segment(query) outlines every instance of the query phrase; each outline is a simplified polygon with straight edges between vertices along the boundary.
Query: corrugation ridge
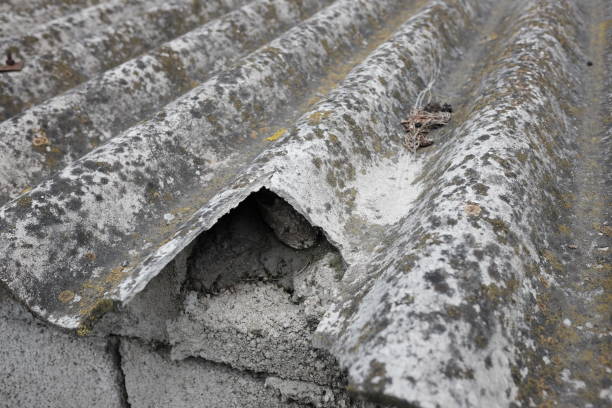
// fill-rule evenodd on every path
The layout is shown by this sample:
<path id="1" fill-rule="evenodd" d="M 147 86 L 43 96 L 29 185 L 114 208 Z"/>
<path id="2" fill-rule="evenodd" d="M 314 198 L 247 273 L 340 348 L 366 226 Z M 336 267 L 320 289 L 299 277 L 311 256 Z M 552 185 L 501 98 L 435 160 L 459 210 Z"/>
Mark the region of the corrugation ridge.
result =
<path id="1" fill-rule="evenodd" d="M 109 0 L 91 0 L 73 1 L 68 3 L 62 0 L 43 0 L 35 2 L 27 1 L 18 1 L 12 2 L 8 1 L 0 5 L 0 37 L 6 38 L 20 35 L 26 32 L 33 30 L 35 26 L 43 25 L 52 20 L 60 18 L 73 13 L 77 13 L 81 9 L 94 6 Z"/>
<path id="2" fill-rule="evenodd" d="M 8 46 L 27 46 L 32 55 L 41 51 L 41 39 L 47 39 L 55 46 L 68 44 L 84 36 L 91 36 L 104 30 L 104 25 L 111 26 L 142 12 L 148 7 L 148 2 L 153 6 L 164 4 L 159 0 L 137 0 L 133 1 L 121 0 L 112 0 L 81 9 L 69 15 L 57 18 L 40 25 L 26 35 L 18 38 L 1 38 L 0 45 L 3 49 Z"/>
<path id="3" fill-rule="evenodd" d="M 8 10 L 13 9 L 19 11 L 31 12 L 41 8 L 50 7 L 56 7 L 61 8 L 65 7 L 71 9 L 81 8 L 89 6 L 91 2 L 95 1 L 97 3 L 109 0 L 71 0 L 69 3 L 64 0 L 5 0 L 4 4 L 0 5 L 0 10 Z"/>
<path id="4" fill-rule="evenodd" d="M 49 33 L 26 36 L 15 45 L 5 44 L 13 50 L 17 60 L 23 59 L 26 63 L 22 71 L 9 73 L 0 77 L 0 120 L 5 120 L 19 113 L 30 106 L 80 84 L 92 76 L 115 66 L 164 42 L 183 34 L 196 26 L 230 11 L 248 0 L 213 0 L 186 4 L 182 1 L 168 4 L 161 4 L 155 8 L 144 8 L 142 13 L 117 23 L 115 27 L 108 27 L 103 14 L 92 13 L 92 21 L 87 21 L 87 31 L 91 27 L 105 27 L 93 36 L 83 36 L 77 41 L 52 28 Z M 72 23 L 66 27 L 75 27 Z"/>
<path id="5" fill-rule="evenodd" d="M 570 2 L 533 1 L 530 7 L 522 7 L 500 54 L 491 57 L 482 86 L 473 92 L 475 99 L 468 115 L 432 160 L 429 173 L 422 174 L 422 193 L 400 221 L 386 232 L 378 255 L 371 261 L 348 272 L 349 282 L 342 307 L 330 312 L 320 328 L 326 334 L 332 350 L 349 371 L 354 391 L 426 407 L 507 405 L 517 401 L 519 379 L 526 368 L 525 356 L 534 340 L 526 326 L 530 312 L 538 307 L 533 301 L 539 287 L 551 279 L 541 255 L 547 246 L 548 237 L 556 227 L 554 214 L 546 211 L 554 206 L 555 179 L 566 177 L 562 164 L 572 156 L 571 135 L 574 130 L 566 102 L 575 100 L 575 65 L 582 60 L 579 49 L 573 41 L 581 20 Z"/>
<path id="6" fill-rule="evenodd" d="M 313 213 L 318 213 L 324 219 L 313 219 L 313 223 L 325 226 L 330 239 L 346 249 L 346 256 L 349 263 L 353 262 L 350 248 L 346 238 L 355 208 L 356 191 L 353 187 L 359 168 L 363 173 L 382 159 L 396 156 L 404 151 L 402 133 L 400 124 L 418 93 L 429 80 L 436 61 L 457 58 L 463 48 L 460 38 L 469 31 L 477 15 L 486 9 L 486 3 L 461 0 L 450 6 L 441 1 L 434 1 L 400 27 L 396 34 L 374 52 L 362 63 L 354 69 L 346 79 L 298 123 L 280 149 L 289 156 L 294 151 L 300 151 L 299 158 L 292 158 L 279 168 L 279 174 L 275 175 L 277 188 L 283 192 L 282 184 L 295 185 L 297 181 L 289 163 L 299 162 L 302 168 L 307 168 L 316 175 L 317 179 L 325 179 L 316 188 L 317 194 L 310 191 L 306 197 L 300 197 L 298 192 L 292 192 L 295 202 L 310 202 Z M 264 163 L 280 154 L 276 148 L 263 153 L 256 161 Z M 316 194 L 325 197 L 327 202 L 318 208 L 311 201 Z"/>
<path id="7" fill-rule="evenodd" d="M 304 202 L 311 202 L 314 192 L 319 190 L 319 185 L 311 186 L 304 190 L 307 196 L 303 202 L 296 201 L 291 194 L 274 182 L 277 171 L 288 170 L 287 174 L 297 175 L 300 179 L 296 185 L 306 184 L 309 176 L 302 171 L 306 167 L 293 157 L 285 158 L 287 154 L 286 150 L 274 147 L 264 149 L 263 153 L 257 156 L 261 149 L 243 153 L 238 156 L 238 171 L 229 165 L 230 172 L 222 166 L 215 166 L 211 187 L 207 189 L 207 196 L 201 197 L 199 192 L 195 199 L 190 200 L 191 209 L 201 207 L 183 222 L 177 224 L 178 228 L 171 239 L 150 255 L 136 268 L 134 274 L 126 279 L 120 286 L 116 298 L 127 301 L 140 291 L 155 274 L 180 251 L 203 231 L 211 227 L 222 216 L 241 203 L 247 195 L 265 187 L 281 196 L 310 221 L 314 225 L 320 225 L 310 217 L 311 208 L 303 206 Z M 283 147 L 285 140 L 292 140 L 297 129 L 293 126 L 290 130 L 282 128 L 266 140 L 275 140 L 280 137 L 278 145 Z M 299 120 L 310 123 L 314 120 L 318 122 L 328 115 L 324 112 L 310 112 L 305 119 Z M 329 77 L 321 84 L 312 90 L 314 94 L 322 96 L 318 92 L 329 92 Z M 297 117 L 290 114 L 287 118 L 279 121 L 282 125 L 293 124 Z M 413 14 L 416 9 L 408 8 L 401 13 L 401 9 L 395 9 L 399 18 L 409 13 Z M 333 238 L 326 234 L 337 247 L 341 247 Z M 421 6 L 424 2 L 414 2 L 413 7 Z M 313 134 L 309 134 L 305 140 L 313 140 Z M 296 112 L 301 115 L 304 108 L 300 107 Z M 384 36 L 388 38 L 388 31 L 383 28 Z M 279 165 L 279 161 L 290 164 L 286 166 Z M 325 47 L 327 51 L 333 45 L 329 43 Z M 365 49 L 353 55 L 361 56 Z M 304 106 L 311 106 L 310 99 Z M 303 147 L 297 147 L 295 151 L 300 151 Z M 316 131 L 317 137 L 320 137 L 320 132 Z M 357 37 L 358 43 L 363 41 Z M 341 59 L 344 54 L 339 54 Z"/>
<path id="8" fill-rule="evenodd" d="M 65 93 L 32 108 L 15 117 L 0 124 L 0 205 L 29 186 L 33 186 L 74 160 L 160 109 L 165 104 L 193 88 L 205 79 L 224 69 L 248 52 L 331 2 L 331 0 L 306 0 L 297 4 L 290 0 L 262 0 L 247 5 L 165 44 L 153 51 L 120 65 Z M 44 143 L 38 141 L 44 136 Z"/>

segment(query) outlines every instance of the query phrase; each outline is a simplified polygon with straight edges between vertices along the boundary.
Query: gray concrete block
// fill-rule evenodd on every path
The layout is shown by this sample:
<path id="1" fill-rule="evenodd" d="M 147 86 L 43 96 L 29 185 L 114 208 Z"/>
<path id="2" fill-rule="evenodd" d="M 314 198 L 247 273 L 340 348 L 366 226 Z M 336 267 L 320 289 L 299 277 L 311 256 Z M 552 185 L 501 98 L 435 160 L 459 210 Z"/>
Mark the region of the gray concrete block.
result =
<path id="1" fill-rule="evenodd" d="M 4 288 L 0 287 L 0 407 L 7 408 L 72 407 L 105 408 L 122 407 L 122 390 L 112 354 L 107 348 L 107 341 L 96 338 L 81 338 L 62 332 L 35 319 L 23 306 L 12 299 Z"/>
<path id="2" fill-rule="evenodd" d="M 282 402 L 276 391 L 265 387 L 263 379 L 249 373 L 237 371 L 224 366 L 194 359 L 190 359 L 179 362 L 172 361 L 166 352 L 154 350 L 133 340 L 122 340 L 120 347 L 129 403 L 132 408 L 170 407 L 174 408 L 201 407 L 211 408 L 276 407 L 303 407 L 304 405 L 291 402 Z"/>

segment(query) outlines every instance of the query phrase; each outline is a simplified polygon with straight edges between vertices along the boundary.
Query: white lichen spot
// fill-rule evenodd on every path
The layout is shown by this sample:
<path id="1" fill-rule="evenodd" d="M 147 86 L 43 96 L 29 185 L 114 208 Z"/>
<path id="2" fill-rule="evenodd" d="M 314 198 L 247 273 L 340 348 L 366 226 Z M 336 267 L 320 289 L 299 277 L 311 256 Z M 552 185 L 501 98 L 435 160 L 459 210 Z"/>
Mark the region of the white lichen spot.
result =
<path id="1" fill-rule="evenodd" d="M 403 154 L 393 159 L 384 159 L 377 165 L 368 169 L 365 174 L 358 174 L 355 183 L 357 187 L 356 206 L 359 213 L 372 222 L 382 225 L 388 225 L 396 222 L 408 213 L 412 203 L 422 191 L 421 183 L 414 183 L 415 178 L 422 168 L 422 162 L 407 154 Z"/>
<path id="2" fill-rule="evenodd" d="M 571 371 L 566 368 L 561 371 L 561 379 L 572 386 L 574 390 L 577 390 L 585 388 L 586 386 L 585 382 L 580 380 L 572 380 L 571 377 Z"/>

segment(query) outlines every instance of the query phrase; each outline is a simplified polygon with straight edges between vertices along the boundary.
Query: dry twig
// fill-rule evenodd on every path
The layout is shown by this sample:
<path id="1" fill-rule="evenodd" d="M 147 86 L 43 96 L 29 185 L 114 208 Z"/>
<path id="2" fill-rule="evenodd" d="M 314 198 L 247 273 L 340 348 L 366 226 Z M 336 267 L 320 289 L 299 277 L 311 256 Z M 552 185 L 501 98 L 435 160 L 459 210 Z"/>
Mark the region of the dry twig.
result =
<path id="1" fill-rule="evenodd" d="M 439 106 L 439 104 L 429 104 L 423 108 L 413 108 L 410 113 L 407 119 L 401 122 L 406 132 L 405 139 L 405 146 L 414 153 L 418 148 L 432 145 L 433 141 L 427 137 L 430 131 L 437 128 L 445 125 L 450 121 L 452 109 L 446 104 L 444 110 L 438 110 L 430 106 L 435 105 Z"/>
<path id="2" fill-rule="evenodd" d="M 433 63 L 434 66 L 431 79 L 425 88 L 419 93 L 407 119 L 401 122 L 406 132 L 404 144 L 411 152 L 415 153 L 418 148 L 431 145 L 434 142 L 427 137 L 428 133 L 432 130 L 445 125 L 450 121 L 452 110 L 451 106 L 447 104 L 441 105 L 437 103 L 431 103 L 432 92 L 432 88 L 440 74 L 440 64 L 437 57 Z"/>

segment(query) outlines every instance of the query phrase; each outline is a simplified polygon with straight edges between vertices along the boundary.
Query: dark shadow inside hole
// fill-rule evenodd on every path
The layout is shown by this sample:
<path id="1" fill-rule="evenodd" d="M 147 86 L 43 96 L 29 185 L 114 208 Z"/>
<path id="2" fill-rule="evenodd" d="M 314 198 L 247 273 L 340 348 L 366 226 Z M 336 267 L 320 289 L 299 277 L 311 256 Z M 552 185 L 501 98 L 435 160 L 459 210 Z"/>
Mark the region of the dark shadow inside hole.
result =
<path id="1" fill-rule="evenodd" d="M 288 292 L 293 294 L 293 277 L 305 268 L 330 253 L 338 254 L 338 259 L 342 262 L 337 250 L 328 242 L 319 228 L 314 227 L 300 214 L 284 200 L 269 190 L 262 189 L 248 197 L 237 207 L 224 216 L 209 230 L 200 235 L 197 239 L 187 263 L 187 289 L 205 293 L 214 294 L 240 283 L 251 282 L 270 282 L 280 286 Z"/>

